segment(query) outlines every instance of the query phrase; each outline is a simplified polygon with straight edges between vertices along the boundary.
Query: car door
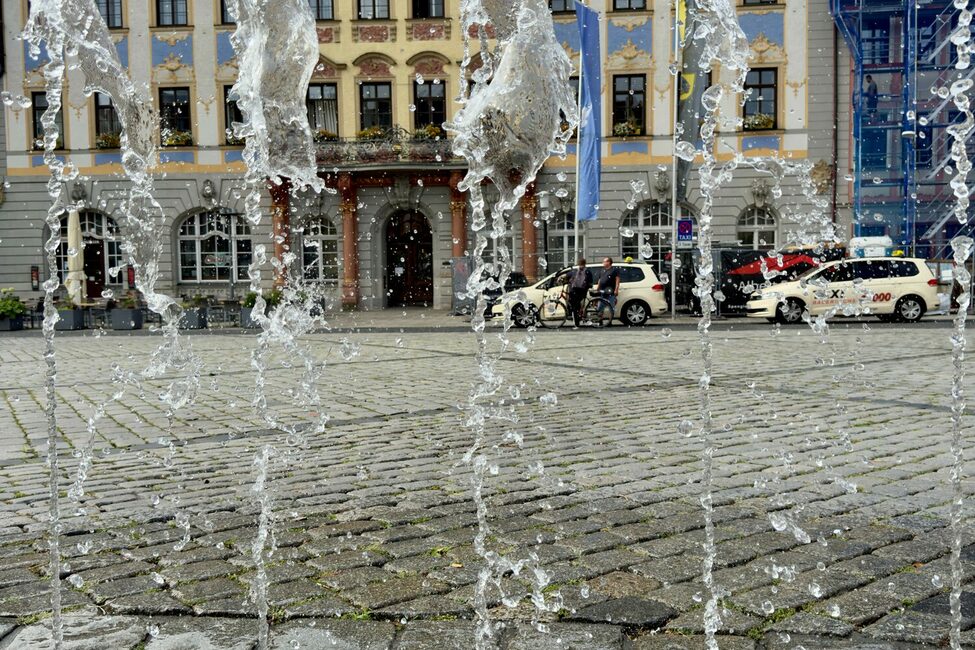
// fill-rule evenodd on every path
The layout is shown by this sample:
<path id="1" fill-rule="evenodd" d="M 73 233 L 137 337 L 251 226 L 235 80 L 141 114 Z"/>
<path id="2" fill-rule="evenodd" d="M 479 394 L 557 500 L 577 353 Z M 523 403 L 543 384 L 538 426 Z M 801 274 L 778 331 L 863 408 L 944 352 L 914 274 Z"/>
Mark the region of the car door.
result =
<path id="1" fill-rule="evenodd" d="M 853 268 L 851 262 L 845 261 L 826 268 L 819 274 L 810 280 L 811 297 L 807 305 L 811 314 L 815 316 L 826 313 L 834 309 L 839 308 L 853 287 Z"/>
<path id="2" fill-rule="evenodd" d="M 896 280 L 892 277 L 891 262 L 885 258 L 857 261 L 858 272 L 855 272 L 855 277 L 863 278 L 864 284 L 863 288 L 868 292 L 864 298 L 874 313 L 886 314 L 892 312 L 897 299 Z"/>

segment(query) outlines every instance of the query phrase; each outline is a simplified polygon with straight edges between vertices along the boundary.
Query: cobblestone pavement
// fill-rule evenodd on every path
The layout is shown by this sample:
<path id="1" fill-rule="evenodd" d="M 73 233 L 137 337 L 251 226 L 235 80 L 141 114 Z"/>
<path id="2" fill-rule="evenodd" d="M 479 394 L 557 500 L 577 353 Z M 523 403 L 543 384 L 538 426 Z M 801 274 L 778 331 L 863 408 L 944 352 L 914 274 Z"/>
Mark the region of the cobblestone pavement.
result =
<path id="1" fill-rule="evenodd" d="M 472 442 L 460 408 L 475 377 L 472 334 L 432 329 L 403 332 L 350 331 L 316 334 L 303 341 L 326 366 L 320 389 L 330 421 L 326 433 L 290 448 L 253 413 L 252 334 L 207 334 L 190 337 L 205 366 L 199 398 L 168 422 L 158 395 L 167 378 L 143 380 L 141 388 L 113 383 L 113 362 L 133 372 L 145 367 L 159 338 L 147 335 L 63 337 L 58 342 L 63 486 L 73 481 L 94 408 L 107 401 L 94 435 L 95 461 L 80 504 L 65 496 L 62 572 L 70 648 L 252 648 L 256 637 L 255 609 L 247 594 L 254 575 L 250 545 L 256 534 L 255 452 L 268 441 L 281 445 L 270 479 L 276 516 L 270 594 L 274 648 L 473 648 L 472 593 L 481 562 L 472 545 L 476 516 L 464 454 Z M 825 343 L 808 329 L 722 325 L 716 330 L 714 363 L 716 580 L 726 590 L 719 647 L 730 650 L 935 648 L 943 645 L 948 632 L 950 346 L 948 324 L 917 328 L 851 324 L 836 326 Z M 657 324 L 637 330 L 538 332 L 530 342 L 519 331 L 500 366 L 512 419 L 487 430 L 489 547 L 513 559 L 536 558 L 549 583 L 543 593 L 559 610 L 543 614 L 549 633 L 534 630 L 529 571 L 507 576 L 489 593 L 494 617 L 506 623 L 497 638 L 499 648 L 703 649 L 701 440 L 697 433 L 700 362 L 696 331 Z M 49 646 L 45 522 L 47 493 L 42 344 L 37 335 L 0 338 L 0 649 Z M 269 406 L 284 421 L 305 421 L 316 415 L 291 403 L 298 373 L 279 356 L 268 375 Z M 962 603 L 966 643 L 975 648 L 975 587 L 970 585 Z M 965 531 L 965 581 L 975 578 L 975 538 Z"/>

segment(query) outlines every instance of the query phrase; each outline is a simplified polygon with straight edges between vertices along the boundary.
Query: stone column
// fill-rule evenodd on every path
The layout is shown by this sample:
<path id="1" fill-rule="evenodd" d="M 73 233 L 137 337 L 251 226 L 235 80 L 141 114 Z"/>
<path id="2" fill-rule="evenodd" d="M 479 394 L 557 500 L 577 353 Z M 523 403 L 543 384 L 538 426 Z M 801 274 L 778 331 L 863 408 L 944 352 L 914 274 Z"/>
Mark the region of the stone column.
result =
<path id="1" fill-rule="evenodd" d="M 467 202 L 465 195 L 457 188 L 464 176 L 461 172 L 455 172 L 451 174 L 449 183 L 451 194 L 450 206 L 452 219 L 452 257 L 463 257 L 467 246 L 467 220 L 466 216 Z"/>
<path id="2" fill-rule="evenodd" d="M 342 293 L 342 307 L 346 310 L 353 310 L 358 308 L 360 295 L 359 286 L 359 263 L 357 213 L 357 189 L 351 174 L 344 173 L 339 176 L 338 185 L 341 201 L 340 205 L 343 227 L 343 253 L 342 266 L 343 270 Z"/>
<path id="3" fill-rule="evenodd" d="M 272 204 L 271 214 L 272 218 L 273 245 L 274 257 L 277 261 L 274 270 L 274 287 L 281 287 L 285 284 L 287 276 L 287 270 L 284 260 L 286 255 L 290 250 L 290 194 L 292 187 L 290 180 L 286 178 L 279 184 L 269 181 L 268 186 Z"/>
<path id="4" fill-rule="evenodd" d="M 534 283 L 538 278 L 537 229 L 534 223 L 537 219 L 538 203 L 535 186 L 533 182 L 527 187 L 526 192 L 521 201 L 522 211 L 522 269 L 529 283 Z"/>

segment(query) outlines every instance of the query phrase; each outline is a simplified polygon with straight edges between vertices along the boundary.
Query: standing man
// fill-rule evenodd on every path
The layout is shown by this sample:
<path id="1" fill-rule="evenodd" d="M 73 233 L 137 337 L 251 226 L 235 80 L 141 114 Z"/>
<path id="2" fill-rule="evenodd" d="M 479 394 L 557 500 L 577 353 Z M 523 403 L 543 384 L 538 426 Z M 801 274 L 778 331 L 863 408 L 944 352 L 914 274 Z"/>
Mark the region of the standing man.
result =
<path id="1" fill-rule="evenodd" d="M 605 257 L 602 264 L 604 271 L 600 279 L 597 287 L 601 296 L 609 302 L 611 311 L 607 327 L 611 326 L 615 313 L 615 309 L 619 292 L 621 278 L 619 269 L 614 267 L 612 258 Z"/>
<path id="2" fill-rule="evenodd" d="M 866 86 L 865 95 L 868 114 L 871 118 L 876 116 L 879 100 L 879 96 L 878 87 L 872 76 L 868 74 L 865 78 Z"/>
<path id="3" fill-rule="evenodd" d="M 586 268 L 586 261 L 583 257 L 578 260 L 578 268 L 571 273 L 569 283 L 569 305 L 573 318 L 574 325 L 577 329 L 583 317 L 582 311 L 588 292 L 593 285 L 593 279 L 591 271 Z"/>

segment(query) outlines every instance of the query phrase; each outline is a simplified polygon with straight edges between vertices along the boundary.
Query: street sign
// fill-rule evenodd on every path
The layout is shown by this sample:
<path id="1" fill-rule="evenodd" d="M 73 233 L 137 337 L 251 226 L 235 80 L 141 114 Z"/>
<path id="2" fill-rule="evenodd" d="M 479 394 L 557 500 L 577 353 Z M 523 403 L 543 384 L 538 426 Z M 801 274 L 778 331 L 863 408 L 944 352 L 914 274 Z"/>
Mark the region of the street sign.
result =
<path id="1" fill-rule="evenodd" d="M 677 224 L 677 249 L 689 249 L 693 247 L 694 232 L 692 219 L 678 219 Z"/>

